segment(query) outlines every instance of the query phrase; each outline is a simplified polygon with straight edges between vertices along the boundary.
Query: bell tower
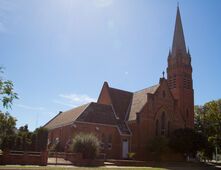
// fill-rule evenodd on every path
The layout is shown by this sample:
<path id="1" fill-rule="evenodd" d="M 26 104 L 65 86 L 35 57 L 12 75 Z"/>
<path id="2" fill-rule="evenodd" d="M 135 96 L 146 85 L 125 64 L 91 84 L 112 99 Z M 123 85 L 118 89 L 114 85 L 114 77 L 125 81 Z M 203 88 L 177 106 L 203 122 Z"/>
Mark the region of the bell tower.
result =
<path id="1" fill-rule="evenodd" d="M 183 30 L 180 13 L 179 6 L 177 8 L 176 20 L 172 46 L 172 52 L 171 50 L 169 51 L 168 60 L 167 74 L 168 84 L 171 91 L 173 95 L 177 102 L 176 103 L 176 113 L 174 114 L 179 114 L 179 116 L 181 120 L 179 121 L 177 126 L 181 128 L 182 127 L 194 128 L 194 93 L 192 79 L 192 75 L 191 56 L 189 50 L 189 48 L 187 52 L 185 41 Z"/>

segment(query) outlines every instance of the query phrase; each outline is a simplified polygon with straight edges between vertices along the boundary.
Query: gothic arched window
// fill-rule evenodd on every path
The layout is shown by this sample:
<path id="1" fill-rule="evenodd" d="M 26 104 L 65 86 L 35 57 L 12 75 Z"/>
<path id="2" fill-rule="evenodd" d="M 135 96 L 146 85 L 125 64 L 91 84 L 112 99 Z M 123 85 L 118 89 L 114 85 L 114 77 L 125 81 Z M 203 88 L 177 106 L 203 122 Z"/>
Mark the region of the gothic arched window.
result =
<path id="1" fill-rule="evenodd" d="M 160 121 L 156 120 L 155 129 L 156 127 L 155 131 L 156 129 L 155 133 L 157 137 L 158 136 L 159 126 L 159 122 Z"/>
<path id="2" fill-rule="evenodd" d="M 189 116 L 189 111 L 190 110 L 186 109 L 186 116 L 187 120 Z"/>
<path id="3" fill-rule="evenodd" d="M 161 116 L 161 135 L 165 135 L 165 112 L 163 112 Z"/>
<path id="4" fill-rule="evenodd" d="M 168 137 L 170 134 L 170 121 L 168 121 L 168 128 L 167 126 Z"/>

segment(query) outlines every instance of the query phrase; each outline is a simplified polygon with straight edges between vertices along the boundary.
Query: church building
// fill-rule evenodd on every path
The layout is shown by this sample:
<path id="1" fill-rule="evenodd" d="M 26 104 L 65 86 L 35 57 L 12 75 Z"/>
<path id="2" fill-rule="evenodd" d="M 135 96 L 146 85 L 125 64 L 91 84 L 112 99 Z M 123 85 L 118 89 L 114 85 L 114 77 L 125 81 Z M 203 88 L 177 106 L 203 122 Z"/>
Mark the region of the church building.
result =
<path id="1" fill-rule="evenodd" d="M 48 139 L 50 143 L 57 141 L 59 141 L 59 147 L 60 151 L 66 151 L 68 145 L 73 137 L 80 132 L 87 133 L 92 133 L 96 135 L 100 142 L 100 152 L 106 154 L 106 158 L 123 159 L 128 157 L 128 153 L 132 152 L 136 154 L 136 159 L 143 159 L 146 157 L 147 149 L 147 144 L 149 140 L 157 136 L 169 136 L 172 131 L 176 129 L 185 127 L 192 128 L 194 127 L 194 95 L 192 79 L 192 75 L 191 56 L 186 47 L 179 8 L 177 6 L 177 11 L 172 46 L 167 59 L 168 64 L 167 69 L 167 78 L 164 77 L 160 78 L 159 83 L 150 87 L 135 92 L 131 92 L 111 87 L 106 81 L 104 83 L 97 102 L 92 102 L 64 112 L 61 112 L 57 115 L 44 126 L 49 130 L 49 134 Z"/>

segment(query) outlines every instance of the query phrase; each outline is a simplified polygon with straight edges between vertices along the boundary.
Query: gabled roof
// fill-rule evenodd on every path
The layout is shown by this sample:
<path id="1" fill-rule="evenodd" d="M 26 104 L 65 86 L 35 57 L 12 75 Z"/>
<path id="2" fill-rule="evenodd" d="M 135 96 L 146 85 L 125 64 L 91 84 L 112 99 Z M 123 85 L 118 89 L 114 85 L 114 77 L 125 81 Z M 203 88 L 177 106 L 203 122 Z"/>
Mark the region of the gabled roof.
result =
<path id="1" fill-rule="evenodd" d="M 45 128 L 49 129 L 53 129 L 58 127 L 67 125 L 75 121 L 85 109 L 89 104 L 85 104 L 85 105 L 80 106 L 70 110 L 63 112 L 62 112 L 57 115 L 44 126 Z"/>
<path id="2" fill-rule="evenodd" d="M 52 129 L 71 124 L 75 121 L 87 123 L 96 123 L 110 125 L 114 125 L 118 126 L 122 134 L 130 134 L 130 132 L 126 124 L 125 125 L 125 121 L 136 120 L 136 113 L 140 112 L 148 101 L 147 97 L 147 93 L 154 94 L 160 85 L 161 84 L 156 85 L 139 91 L 133 93 L 126 91 L 109 87 L 106 84 L 108 90 L 107 92 L 111 99 L 111 103 L 100 103 L 96 103 L 92 102 L 64 112 L 60 113 L 56 116 L 44 126 L 45 128 Z M 102 102 L 102 93 L 99 98 Z"/>
<path id="3" fill-rule="evenodd" d="M 152 86 L 148 88 L 138 91 L 133 93 L 133 97 L 132 99 L 130 111 L 128 117 L 128 121 L 132 120 L 136 120 L 136 113 L 140 112 L 144 106 L 148 101 L 147 100 L 147 93 L 154 94 L 160 85 L 161 84 L 157 84 L 157 85 Z"/>
<path id="4" fill-rule="evenodd" d="M 116 114 L 120 119 L 120 120 L 124 121 L 125 119 L 125 117 L 128 111 L 128 109 L 130 105 L 132 99 L 133 93 L 126 91 L 114 88 L 109 87 L 111 88 L 109 88 L 109 93 L 111 98 L 112 104 L 114 108 L 114 110 Z"/>
<path id="5" fill-rule="evenodd" d="M 118 124 L 116 116 L 111 105 L 100 104 L 92 102 L 91 103 L 83 105 L 73 109 L 63 112 L 62 112 L 57 115 L 50 121 L 44 126 L 45 128 L 52 129 L 59 127 L 68 125 L 74 122 L 75 121 L 92 123 L 96 123 L 112 125 L 116 125 Z"/>
<path id="6" fill-rule="evenodd" d="M 110 125 L 117 125 L 117 120 L 111 105 L 100 104 L 92 102 L 82 113 L 76 120 L 77 121 L 93 123 L 107 124 Z"/>

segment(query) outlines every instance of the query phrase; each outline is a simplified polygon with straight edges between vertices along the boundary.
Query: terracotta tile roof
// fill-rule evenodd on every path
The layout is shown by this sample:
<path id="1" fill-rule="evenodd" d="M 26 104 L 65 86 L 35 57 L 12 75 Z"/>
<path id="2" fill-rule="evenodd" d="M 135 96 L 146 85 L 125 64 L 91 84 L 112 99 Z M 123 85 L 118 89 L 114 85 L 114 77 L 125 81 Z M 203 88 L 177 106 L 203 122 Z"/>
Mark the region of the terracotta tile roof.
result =
<path id="1" fill-rule="evenodd" d="M 130 132 L 126 124 L 125 125 L 125 120 L 136 120 L 136 113 L 141 111 L 144 106 L 147 102 L 147 93 L 151 93 L 151 94 L 155 93 L 160 84 L 153 86 L 133 93 L 113 88 L 109 88 L 110 98 L 111 96 L 112 105 L 101 104 L 92 102 L 93 103 L 86 104 L 70 110 L 60 113 L 56 116 L 43 127 L 50 129 L 52 129 L 70 124 L 75 121 L 83 122 L 96 123 L 111 125 L 117 125 L 119 128 L 122 134 L 130 134 Z"/>
<path id="2" fill-rule="evenodd" d="M 89 104 L 85 104 L 85 105 L 80 106 L 70 110 L 63 112 L 62 112 L 57 115 L 44 126 L 44 127 L 49 129 L 53 129 L 57 127 L 63 126 L 71 123 L 77 119 L 84 110 Z"/>
<path id="3" fill-rule="evenodd" d="M 100 104 L 92 102 L 82 113 L 76 120 L 76 121 L 87 122 L 94 123 L 98 123 L 112 125 L 117 125 L 117 120 L 111 105 Z"/>
<path id="4" fill-rule="evenodd" d="M 147 100 L 147 93 L 148 93 L 152 94 L 156 92 L 156 91 L 160 85 L 159 84 L 152 86 L 148 88 L 138 91 L 133 93 L 133 95 L 130 111 L 128 117 L 129 122 L 131 120 L 136 120 L 136 113 L 141 111 L 141 110 L 148 101 Z"/>
<path id="5" fill-rule="evenodd" d="M 132 99 L 133 93 L 126 91 L 125 91 L 118 89 L 113 88 L 109 88 L 109 92 L 111 97 L 112 105 L 113 103 L 114 110 L 117 115 L 121 120 L 125 120 L 125 116 L 127 115 L 128 109 L 130 105 Z"/>

